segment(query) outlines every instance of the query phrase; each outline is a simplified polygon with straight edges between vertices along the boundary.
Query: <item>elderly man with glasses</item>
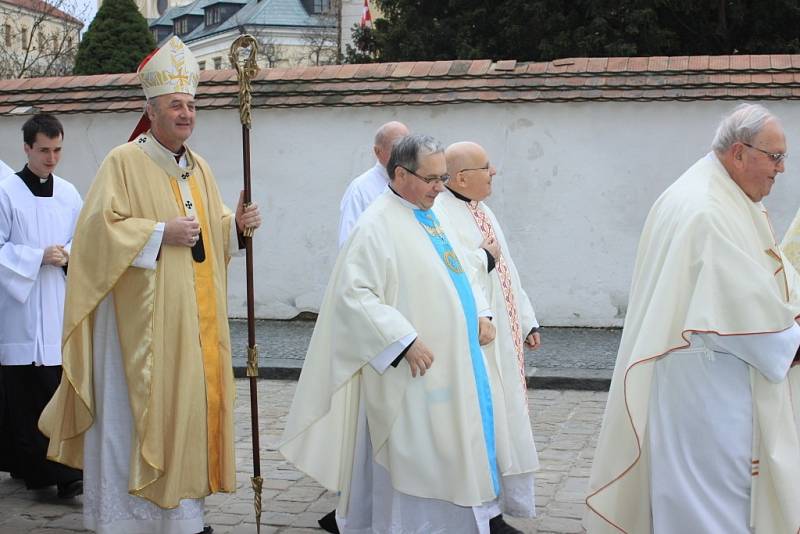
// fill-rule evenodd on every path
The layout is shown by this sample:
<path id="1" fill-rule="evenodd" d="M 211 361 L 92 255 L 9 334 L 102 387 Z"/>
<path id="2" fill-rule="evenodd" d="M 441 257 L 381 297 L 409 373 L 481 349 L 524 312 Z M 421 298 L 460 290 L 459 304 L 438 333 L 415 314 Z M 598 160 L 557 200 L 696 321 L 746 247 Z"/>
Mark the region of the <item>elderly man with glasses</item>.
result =
<path id="1" fill-rule="evenodd" d="M 340 492 L 337 514 L 338 529 L 344 533 L 379 532 L 389 533 L 430 532 L 484 533 L 497 532 L 491 523 L 501 489 L 498 454 L 509 446 L 498 432 L 498 376 L 480 348 L 495 337 L 485 297 L 471 288 L 477 270 L 466 251 L 450 240 L 454 228 L 430 208 L 449 180 L 443 146 L 431 137 L 413 134 L 400 140 L 393 148 L 387 169 L 391 180 L 388 189 L 365 211 L 339 255 L 324 298 L 280 447 L 285 457 L 330 490 Z"/>
<path id="2" fill-rule="evenodd" d="M 641 237 L 623 334 L 590 480 L 586 526 L 588 532 L 672 533 L 683 532 L 739 534 L 797 532 L 800 528 L 800 434 L 798 430 L 797 351 L 800 344 L 798 274 L 777 246 L 762 199 L 769 194 L 777 176 L 784 171 L 786 143 L 781 123 L 762 106 L 744 104 L 721 121 L 710 151 L 664 192 L 650 211 Z"/>

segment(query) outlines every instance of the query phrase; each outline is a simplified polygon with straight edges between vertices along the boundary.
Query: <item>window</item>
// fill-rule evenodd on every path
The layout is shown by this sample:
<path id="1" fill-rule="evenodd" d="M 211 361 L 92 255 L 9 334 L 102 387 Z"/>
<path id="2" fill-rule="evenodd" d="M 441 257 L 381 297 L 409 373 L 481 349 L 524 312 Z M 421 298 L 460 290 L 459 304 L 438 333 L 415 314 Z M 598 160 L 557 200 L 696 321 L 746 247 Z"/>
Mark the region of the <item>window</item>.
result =
<path id="1" fill-rule="evenodd" d="M 5 46 L 10 47 L 12 44 L 12 29 L 10 24 L 5 24 L 4 26 Z"/>
<path id="2" fill-rule="evenodd" d="M 27 28 L 23 27 L 20 32 L 20 39 L 23 49 L 27 48 L 28 42 L 28 32 Z"/>
<path id="3" fill-rule="evenodd" d="M 58 32 L 53 32 L 50 37 L 51 43 L 51 47 L 53 51 L 54 52 L 58 51 L 59 47 L 59 36 Z"/>
<path id="4" fill-rule="evenodd" d="M 72 50 L 73 46 L 73 38 L 70 36 L 68 36 L 66 40 L 66 49 L 67 51 Z"/>
<path id="5" fill-rule="evenodd" d="M 212 26 L 220 23 L 222 18 L 222 8 L 218 6 L 217 7 L 213 7 L 206 10 L 206 14 L 205 21 L 206 26 Z"/>
<path id="6" fill-rule="evenodd" d="M 168 6 L 168 1 L 166 0 L 157 0 L 157 10 L 159 14 L 160 15 L 164 15 L 163 14 L 166 10 Z"/>
<path id="7" fill-rule="evenodd" d="M 189 26 L 188 22 L 189 22 L 187 17 L 183 17 L 175 21 L 174 32 L 178 35 L 184 35 L 189 32 Z"/>
<path id="8" fill-rule="evenodd" d="M 37 38 L 38 48 L 40 52 L 45 50 L 46 46 L 46 36 L 43 31 L 40 30 L 37 34 Z"/>
<path id="9" fill-rule="evenodd" d="M 218 56 L 213 58 L 214 65 L 214 69 L 216 70 L 220 70 L 222 67 L 222 58 Z"/>
<path id="10" fill-rule="evenodd" d="M 201 70 L 202 71 L 206 69 L 206 61 L 204 60 L 200 61 L 198 61 L 198 66 L 200 71 Z"/>
<path id="11" fill-rule="evenodd" d="M 329 11 L 331 7 L 331 0 L 314 0 L 313 5 L 313 13 L 321 13 Z"/>

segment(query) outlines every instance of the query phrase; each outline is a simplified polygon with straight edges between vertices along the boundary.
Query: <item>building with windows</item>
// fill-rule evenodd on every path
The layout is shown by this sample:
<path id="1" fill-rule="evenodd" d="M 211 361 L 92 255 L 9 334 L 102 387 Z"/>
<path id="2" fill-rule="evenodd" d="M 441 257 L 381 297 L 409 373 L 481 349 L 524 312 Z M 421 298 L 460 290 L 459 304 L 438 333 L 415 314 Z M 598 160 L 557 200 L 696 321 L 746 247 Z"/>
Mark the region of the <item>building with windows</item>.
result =
<path id="1" fill-rule="evenodd" d="M 67 4 L 62 0 L 54 0 L 53 4 L 40 0 L 0 0 L 0 78 L 19 78 L 39 76 L 57 76 L 71 73 L 80 38 L 80 32 L 85 24 L 74 15 L 66 12 Z"/>
<path id="2" fill-rule="evenodd" d="M 228 51 L 233 40 L 242 33 L 250 33 L 260 42 L 260 65 L 267 67 L 287 67 L 336 63 L 338 46 L 343 51 L 351 39 L 351 27 L 360 21 L 364 0 L 196 0 L 180 5 L 165 5 L 169 2 L 180 2 L 184 0 L 137 0 L 144 15 L 154 12 L 161 14 L 149 21 L 156 42 L 161 43 L 174 34 L 180 37 L 194 53 L 203 69 L 229 68 Z M 340 37 L 338 27 L 342 28 Z"/>

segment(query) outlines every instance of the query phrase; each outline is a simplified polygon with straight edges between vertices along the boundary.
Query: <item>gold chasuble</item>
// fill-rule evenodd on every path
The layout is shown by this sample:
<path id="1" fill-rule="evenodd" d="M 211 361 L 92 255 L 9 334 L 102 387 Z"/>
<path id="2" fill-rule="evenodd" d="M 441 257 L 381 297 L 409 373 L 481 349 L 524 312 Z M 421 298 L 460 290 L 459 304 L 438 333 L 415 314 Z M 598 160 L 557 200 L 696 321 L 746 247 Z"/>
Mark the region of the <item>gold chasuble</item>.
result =
<path id="1" fill-rule="evenodd" d="M 147 133 L 130 143 L 117 147 L 106 157 L 87 196 L 79 221 L 72 249 L 65 307 L 63 347 L 63 376 L 59 388 L 40 419 L 40 427 L 50 438 L 48 458 L 81 469 L 83 462 L 83 436 L 94 420 L 92 339 L 95 309 L 112 292 L 135 432 L 129 479 L 129 492 L 165 508 L 175 508 L 183 498 L 200 498 L 217 491 L 235 492 L 235 461 L 233 445 L 233 407 L 234 393 L 226 301 L 226 272 L 233 214 L 223 205 L 213 174 L 204 160 L 186 149 L 187 168 L 178 167 L 172 154 Z M 190 213 L 199 219 L 205 258 L 196 262 L 189 247 L 162 246 L 155 270 L 131 266 L 160 221 L 166 221 Z"/>
<path id="2" fill-rule="evenodd" d="M 692 166 L 662 194 L 651 209 L 642 232 L 630 292 L 629 306 L 590 480 L 585 525 L 589 533 L 651 533 L 651 517 L 648 433 L 647 424 L 654 361 L 674 350 L 687 347 L 693 333 L 740 335 L 779 332 L 791 327 L 800 312 L 798 275 L 777 246 L 764 205 L 750 200 L 732 179 L 712 152 Z M 800 441 L 790 385 L 799 368 L 791 368 L 788 379 L 775 384 L 751 367 L 750 376 L 753 407 L 753 465 L 751 499 L 751 524 L 757 534 L 797 533 L 800 528 Z"/>

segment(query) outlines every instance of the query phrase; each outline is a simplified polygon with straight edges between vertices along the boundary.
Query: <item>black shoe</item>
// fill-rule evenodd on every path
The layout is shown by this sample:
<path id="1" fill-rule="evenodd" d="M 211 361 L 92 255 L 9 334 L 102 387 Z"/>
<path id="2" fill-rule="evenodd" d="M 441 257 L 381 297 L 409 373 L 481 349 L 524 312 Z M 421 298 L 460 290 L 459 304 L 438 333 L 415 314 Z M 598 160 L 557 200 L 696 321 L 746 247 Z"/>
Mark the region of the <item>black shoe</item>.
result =
<path id="1" fill-rule="evenodd" d="M 335 534 L 339 534 L 339 530 L 336 521 L 335 514 L 336 510 L 333 510 L 317 521 L 322 529 L 328 532 Z"/>
<path id="2" fill-rule="evenodd" d="M 214 529 L 210 526 L 204 526 L 203 530 L 196 534 L 212 534 L 214 531 Z"/>
<path id="3" fill-rule="evenodd" d="M 57 487 L 57 494 L 58 498 L 63 499 L 70 499 L 83 494 L 83 480 L 74 480 L 74 481 L 61 485 L 60 483 Z"/>
<path id="4" fill-rule="evenodd" d="M 503 518 L 502 514 L 499 515 L 489 520 L 490 534 L 524 534 L 519 530 L 506 523 Z"/>

